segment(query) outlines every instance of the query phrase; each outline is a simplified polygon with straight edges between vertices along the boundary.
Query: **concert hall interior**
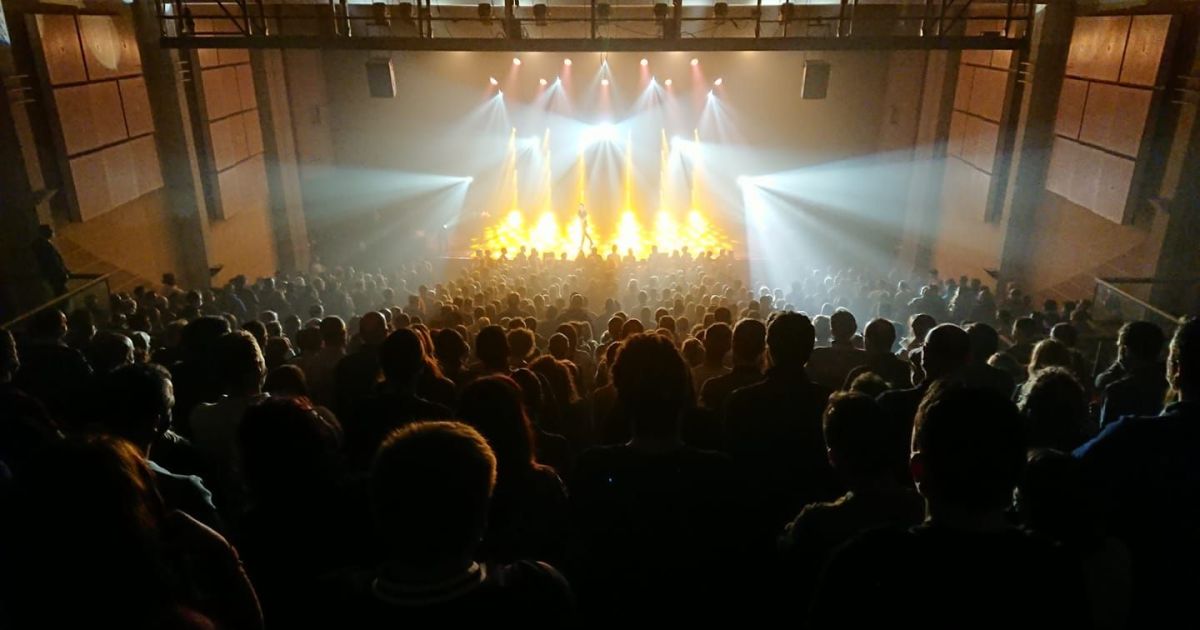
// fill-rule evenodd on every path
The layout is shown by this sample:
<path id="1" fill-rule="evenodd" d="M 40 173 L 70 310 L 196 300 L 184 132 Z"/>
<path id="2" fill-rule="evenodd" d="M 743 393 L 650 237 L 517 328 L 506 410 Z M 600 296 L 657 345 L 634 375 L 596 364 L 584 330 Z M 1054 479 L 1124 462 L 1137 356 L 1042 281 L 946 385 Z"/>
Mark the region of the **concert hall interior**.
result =
<path id="1" fill-rule="evenodd" d="M 1200 164 L 1200 0 L 0 0 L 0 630 L 102 628 L 139 630 L 607 627 L 996 628 L 1200 628 Z"/>

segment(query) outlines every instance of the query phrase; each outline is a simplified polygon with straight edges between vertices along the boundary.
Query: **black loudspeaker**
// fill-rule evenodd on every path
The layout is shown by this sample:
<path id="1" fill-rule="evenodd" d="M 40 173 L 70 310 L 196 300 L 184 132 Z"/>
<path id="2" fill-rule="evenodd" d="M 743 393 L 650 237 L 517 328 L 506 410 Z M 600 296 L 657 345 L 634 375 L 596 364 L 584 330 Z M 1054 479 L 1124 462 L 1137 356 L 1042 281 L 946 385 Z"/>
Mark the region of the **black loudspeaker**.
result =
<path id="1" fill-rule="evenodd" d="M 831 69 L 829 62 L 817 60 L 805 60 L 801 99 L 826 99 Z"/>
<path id="2" fill-rule="evenodd" d="M 395 80 L 391 59 L 370 59 L 366 64 L 367 78 L 370 96 L 374 98 L 395 98 L 396 94 Z"/>

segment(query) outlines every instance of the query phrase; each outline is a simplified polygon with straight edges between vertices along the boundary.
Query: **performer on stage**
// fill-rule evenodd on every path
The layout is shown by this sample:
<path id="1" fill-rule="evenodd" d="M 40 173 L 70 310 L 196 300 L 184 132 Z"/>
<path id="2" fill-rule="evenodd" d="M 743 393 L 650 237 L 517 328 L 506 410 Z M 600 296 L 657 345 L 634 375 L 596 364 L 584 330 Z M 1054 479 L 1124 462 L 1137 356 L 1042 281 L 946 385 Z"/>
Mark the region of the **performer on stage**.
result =
<path id="1" fill-rule="evenodd" d="M 584 243 L 586 242 L 591 248 L 595 249 L 595 244 L 588 230 L 588 214 L 582 201 L 579 205 L 578 215 L 581 226 L 581 238 L 579 250 L 581 253 L 584 252 Z"/>

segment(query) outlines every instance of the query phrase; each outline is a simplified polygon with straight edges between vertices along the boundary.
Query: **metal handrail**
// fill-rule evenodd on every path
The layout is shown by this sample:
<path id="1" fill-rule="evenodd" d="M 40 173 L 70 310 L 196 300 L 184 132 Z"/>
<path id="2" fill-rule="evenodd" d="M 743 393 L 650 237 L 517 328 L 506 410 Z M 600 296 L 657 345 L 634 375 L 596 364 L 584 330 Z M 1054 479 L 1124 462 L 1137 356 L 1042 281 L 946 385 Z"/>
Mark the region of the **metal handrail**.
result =
<path id="1" fill-rule="evenodd" d="M 1168 321 L 1179 321 L 1180 316 L 1171 314 L 1150 304 L 1144 300 L 1133 295 L 1116 286 L 1112 281 L 1118 281 L 1124 283 L 1157 283 L 1156 279 L 1134 278 L 1125 279 L 1123 278 L 1107 278 L 1094 277 L 1097 287 L 1103 287 L 1151 313 Z"/>
<path id="2" fill-rule="evenodd" d="M 110 277 L 114 274 L 110 272 L 91 279 L 86 283 L 48 301 L 0 325 L 0 328 L 6 329 L 10 329 L 40 312 L 80 295 L 98 285 L 103 284 L 107 285 Z M 107 292 L 111 293 L 111 289 Z"/>

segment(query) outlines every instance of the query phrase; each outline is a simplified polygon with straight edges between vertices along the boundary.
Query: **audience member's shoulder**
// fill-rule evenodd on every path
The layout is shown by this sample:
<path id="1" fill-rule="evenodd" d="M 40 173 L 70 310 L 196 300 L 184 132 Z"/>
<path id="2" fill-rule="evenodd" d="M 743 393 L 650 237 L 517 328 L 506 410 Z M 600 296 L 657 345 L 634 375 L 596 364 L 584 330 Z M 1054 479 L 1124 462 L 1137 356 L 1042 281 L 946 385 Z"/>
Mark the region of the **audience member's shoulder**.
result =
<path id="1" fill-rule="evenodd" d="M 560 572 L 545 562 L 529 560 L 521 560 L 508 564 L 488 566 L 488 576 L 500 589 L 534 602 L 568 602 L 572 600 L 572 591 L 567 581 Z"/>

